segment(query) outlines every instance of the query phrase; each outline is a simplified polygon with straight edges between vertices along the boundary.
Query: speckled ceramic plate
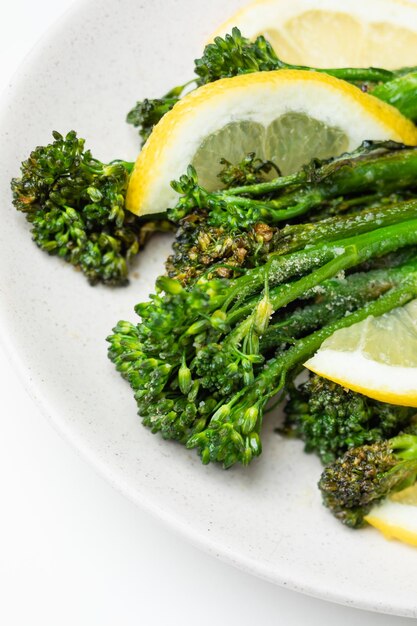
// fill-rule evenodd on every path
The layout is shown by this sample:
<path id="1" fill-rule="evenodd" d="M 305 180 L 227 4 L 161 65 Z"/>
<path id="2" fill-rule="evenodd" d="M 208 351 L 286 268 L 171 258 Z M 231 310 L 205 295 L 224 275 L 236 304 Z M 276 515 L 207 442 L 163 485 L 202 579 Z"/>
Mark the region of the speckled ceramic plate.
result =
<path id="1" fill-rule="evenodd" d="M 323 598 L 368 609 L 412 616 L 417 615 L 417 551 L 400 544 L 386 542 L 372 529 L 356 532 L 345 529 L 322 508 L 316 484 L 321 468 L 316 458 L 303 454 L 300 442 L 284 441 L 273 432 L 274 418 L 266 424 L 264 454 L 249 468 L 224 471 L 214 466 L 203 467 L 195 453 L 161 440 L 141 427 L 129 387 L 121 380 L 106 357 L 105 337 L 118 319 L 134 319 L 133 304 L 146 298 L 170 245 L 168 238 L 155 240 L 138 260 L 134 279 L 127 289 L 91 288 L 71 267 L 47 256 L 30 244 L 26 222 L 11 208 L 9 182 L 32 147 L 49 141 L 51 130 L 77 129 L 97 155 L 105 159 L 135 157 L 138 137 L 124 122 L 125 113 L 136 99 L 146 95 L 159 95 L 172 86 L 189 78 L 194 57 L 198 55 L 209 32 L 241 3 L 235 0 L 214 0 L 208 3 L 197 0 L 157 0 L 147 3 L 134 0 L 89 0 L 76 6 L 37 47 L 27 60 L 5 97 L 1 118 L 2 181 L 0 273 L 2 335 L 33 396 L 57 427 L 115 486 L 140 505 L 146 507 L 202 548 L 237 566 L 280 585 Z"/>

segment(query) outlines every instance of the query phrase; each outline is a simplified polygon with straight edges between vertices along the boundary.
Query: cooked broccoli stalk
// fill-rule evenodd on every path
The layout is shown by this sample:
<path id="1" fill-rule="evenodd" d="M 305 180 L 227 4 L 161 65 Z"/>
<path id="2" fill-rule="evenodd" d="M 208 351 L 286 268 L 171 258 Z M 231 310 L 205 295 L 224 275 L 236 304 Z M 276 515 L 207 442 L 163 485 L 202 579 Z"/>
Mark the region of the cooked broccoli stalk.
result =
<path id="1" fill-rule="evenodd" d="M 367 142 L 355 151 L 332 159 L 321 161 L 315 159 L 297 173 L 284 177 L 278 176 L 270 181 L 212 192 L 200 187 L 195 169 L 190 165 L 186 173 L 171 185 L 181 195 L 176 206 L 168 210 L 168 217 L 176 223 L 197 209 L 207 210 L 209 225 L 237 228 L 247 228 L 260 221 L 271 225 L 292 220 L 315 210 L 330 206 L 334 213 L 336 205 L 341 205 L 343 210 L 346 202 L 353 200 L 354 204 L 367 201 L 358 199 L 371 193 L 371 204 L 392 193 L 416 189 L 417 161 L 417 149 L 392 142 Z"/>
<path id="2" fill-rule="evenodd" d="M 410 422 L 411 418 L 417 411 L 409 407 L 394 405 L 376 401 L 311 373 L 309 379 L 298 387 L 292 384 L 289 388 L 290 397 L 285 407 L 286 416 L 283 433 L 298 437 L 305 441 L 305 452 L 316 452 L 324 464 L 332 463 L 348 449 L 383 440 L 398 434 Z"/>
<path id="3" fill-rule="evenodd" d="M 229 399 L 223 401 L 212 416 L 210 421 L 203 430 L 198 429 L 186 442 L 187 448 L 197 448 L 203 463 L 218 461 L 226 468 L 237 462 L 246 465 L 262 452 L 261 430 L 265 408 L 268 401 L 276 395 L 282 392 L 287 381 L 292 379 L 294 371 L 312 354 L 317 350 L 323 341 L 337 330 L 363 320 L 370 315 L 380 315 L 396 306 L 401 306 L 414 296 L 407 288 L 392 289 L 392 291 L 373 302 L 311 334 L 306 338 L 298 341 L 286 351 L 277 351 L 276 356 L 269 360 L 259 372 L 252 382 L 246 385 Z"/>
<path id="4" fill-rule="evenodd" d="M 277 177 L 265 183 L 255 183 L 210 194 L 199 186 L 195 172 L 191 169 L 173 186 L 183 194 L 175 208 L 168 210 L 169 217 L 179 225 L 172 255 L 168 259 L 166 267 L 169 275 L 186 283 L 208 271 L 215 275 L 231 277 L 242 267 L 252 267 L 264 262 L 270 253 L 283 254 L 300 249 L 308 244 L 333 240 L 372 229 L 375 221 L 381 226 L 417 217 L 415 200 L 405 201 L 401 199 L 414 194 L 414 177 L 417 172 L 417 151 L 392 142 L 365 142 L 363 146 L 351 154 L 325 161 L 314 160 L 299 172 L 287 177 Z M 281 229 L 277 218 L 291 222 L 297 221 L 297 213 L 309 212 L 310 224 L 289 223 Z M 244 177 L 252 177 L 253 171 L 243 171 L 246 163 L 253 164 L 253 154 L 236 167 Z M 353 191 L 355 184 L 374 193 L 359 195 Z M 263 210 L 259 209 L 259 192 L 264 193 Z M 266 208 L 267 204 L 276 206 L 280 203 L 281 209 Z M 379 179 L 389 171 L 385 179 Z"/>
<path id="5" fill-rule="evenodd" d="M 260 350 L 264 355 L 281 343 L 291 345 L 295 339 L 300 339 L 325 325 L 337 320 L 341 316 L 352 312 L 369 302 L 376 299 L 403 281 L 409 272 L 413 272 L 417 266 L 417 250 L 414 250 L 414 257 L 401 265 L 364 272 L 358 272 L 329 279 L 301 296 L 298 300 L 273 316 L 267 329 L 260 339 Z"/>
<path id="6" fill-rule="evenodd" d="M 302 365 L 335 330 L 346 327 L 371 315 L 380 315 L 415 298 L 417 293 L 417 267 L 415 259 L 406 256 L 417 247 L 416 200 L 398 203 L 384 202 L 386 193 L 397 193 L 399 188 L 412 190 L 417 169 L 416 150 L 390 142 L 368 143 L 352 154 L 322 162 L 315 161 L 290 177 L 278 177 L 270 181 L 235 187 L 210 194 L 199 187 L 192 171 L 175 185 L 184 193 L 176 219 L 184 219 L 182 235 L 186 238 L 180 263 L 179 280 L 166 276 L 158 278 L 155 293 L 148 302 L 138 304 L 135 309 L 141 320 L 139 324 L 120 321 L 109 338 L 109 357 L 131 385 L 143 423 L 153 431 L 197 449 L 204 463 L 218 461 L 228 468 L 235 463 L 246 465 L 261 452 L 261 429 L 266 403 L 277 394 L 282 394 Z M 230 255 L 221 248 L 231 236 L 241 236 L 243 228 L 237 223 L 210 223 L 211 217 L 218 212 L 219 200 L 225 198 L 247 202 L 280 202 L 294 218 L 293 207 L 301 205 L 305 199 L 320 212 L 329 201 L 353 202 L 350 211 L 313 224 L 290 224 L 282 229 L 263 223 L 266 235 L 255 241 L 259 224 L 248 221 L 247 232 L 242 235 L 248 258 L 252 254 L 254 267 L 247 268 L 239 257 L 242 253 L 228 241 Z M 354 272 L 365 264 L 394 253 L 393 266 L 370 271 L 366 277 Z M 233 261 L 241 266 L 227 277 L 217 270 L 233 267 Z M 268 238 L 276 247 L 272 253 L 268 249 Z M 187 221 L 191 227 L 188 233 L 184 226 Z M 202 223 L 206 213 L 209 224 Z"/>
<path id="7" fill-rule="evenodd" d="M 169 257 L 166 264 L 168 275 L 177 279 L 186 284 L 190 282 L 203 273 L 227 277 L 238 275 L 243 267 L 250 268 L 265 262 L 269 254 L 285 254 L 299 250 L 306 246 L 324 241 L 328 242 L 355 234 L 365 233 L 375 228 L 375 222 L 381 227 L 408 219 L 417 218 L 417 200 L 390 205 L 382 205 L 345 215 L 333 217 L 306 224 L 288 224 L 282 229 L 262 223 L 257 223 L 247 229 L 219 226 L 210 226 L 207 222 L 207 213 L 202 211 L 191 214 L 181 221 L 173 246 L 174 254 Z"/>
<path id="8" fill-rule="evenodd" d="M 165 276 L 157 280 L 157 292 L 150 301 L 135 306 L 142 323 L 119 322 L 109 339 L 109 356 L 121 373 L 131 383 L 143 423 L 166 438 L 175 439 L 199 450 L 203 462 L 220 461 L 226 468 L 237 462 L 247 465 L 261 450 L 260 434 L 265 404 L 272 396 L 281 391 L 298 367 L 317 350 L 325 338 L 339 328 L 346 327 L 371 315 L 379 315 L 405 303 L 417 295 L 417 270 L 411 265 L 394 286 L 380 296 L 347 314 L 345 309 L 341 316 L 311 333 L 290 343 L 278 336 L 276 344 L 262 351 L 262 337 L 267 334 L 270 320 L 318 286 L 364 261 L 417 243 L 417 219 L 403 222 L 330 243 L 322 243 L 282 256 L 271 255 L 265 264 L 244 271 L 241 276 L 231 279 L 201 277 L 187 290 L 177 281 Z"/>
<path id="9" fill-rule="evenodd" d="M 411 119 L 417 119 L 416 74 L 415 68 L 405 68 L 394 71 L 377 68 L 313 68 L 285 63 L 279 58 L 269 42 L 262 35 L 252 42 L 241 34 L 236 26 L 229 35 L 215 38 L 214 42 L 207 45 L 201 58 L 195 60 L 194 65 L 195 78 L 183 85 L 175 87 L 161 98 L 139 101 L 127 116 L 127 122 L 138 128 L 142 140 L 146 140 L 155 124 L 172 108 L 190 85 L 197 87 L 224 78 L 232 77 L 241 74 L 263 71 L 270 71 L 286 69 L 315 71 L 327 74 L 354 84 L 384 101 L 396 107 L 405 115 Z"/>
<path id="10" fill-rule="evenodd" d="M 415 68 L 387 82 L 375 86 L 371 91 L 372 95 L 390 104 L 399 110 L 405 116 L 417 123 L 417 104 L 416 100 L 417 88 L 417 72 Z"/>
<path id="11" fill-rule="evenodd" d="M 374 505 L 394 493 L 414 484 L 417 478 L 417 432 L 414 425 L 409 430 L 393 438 L 376 442 L 369 445 L 363 445 L 349 450 L 340 458 L 324 469 L 319 484 L 325 506 L 329 508 L 335 517 L 348 526 L 355 528 L 364 525 L 364 519 Z"/>
<path id="12" fill-rule="evenodd" d="M 16 209 L 24 213 L 31 226 L 32 239 L 43 250 L 52 255 L 56 255 L 80 269 L 92 285 L 100 282 L 109 285 L 125 285 L 128 281 L 129 266 L 132 259 L 154 231 L 167 230 L 169 226 L 167 221 L 155 222 L 144 222 L 124 209 L 125 195 L 133 164 L 118 160 L 105 164 L 94 158 L 89 150 L 84 149 L 84 139 L 78 138 L 73 130 L 65 136 L 53 131 L 54 142 L 44 147 L 37 147 L 21 165 L 21 177 L 12 179 L 13 203 Z"/>

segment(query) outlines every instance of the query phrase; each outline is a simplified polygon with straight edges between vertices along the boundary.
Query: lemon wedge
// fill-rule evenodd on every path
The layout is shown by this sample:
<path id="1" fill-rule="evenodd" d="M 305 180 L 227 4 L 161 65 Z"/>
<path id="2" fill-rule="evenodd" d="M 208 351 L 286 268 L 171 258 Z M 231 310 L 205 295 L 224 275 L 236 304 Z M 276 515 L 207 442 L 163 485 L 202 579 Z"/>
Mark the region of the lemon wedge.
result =
<path id="1" fill-rule="evenodd" d="M 325 341 L 315 355 L 305 363 L 305 367 L 318 374 L 348 388 L 380 401 L 400 405 L 417 407 L 417 299 L 407 304 L 379 317 L 371 316 L 361 322 L 337 331 Z"/>
<path id="2" fill-rule="evenodd" d="M 396 493 L 379 505 L 375 506 L 365 518 L 368 523 L 381 531 L 387 539 L 396 539 L 408 543 L 417 547 L 417 484 L 407 488 L 400 492 Z"/>
<path id="3" fill-rule="evenodd" d="M 391 139 L 415 145 L 417 141 L 417 128 L 394 108 L 361 91 L 351 84 L 324 74 L 308 71 L 281 70 L 253 73 L 219 80 L 196 89 L 184 97 L 156 125 L 136 161 L 127 192 L 126 207 L 137 215 L 159 213 L 176 203 L 177 195 L 170 185 L 171 181 L 180 177 L 190 163 L 195 166 L 201 184 L 210 190 L 219 187 L 217 175 L 221 168 L 219 161 L 222 156 L 235 164 L 251 151 L 259 157 L 274 160 L 284 174 L 291 173 L 314 157 L 327 158 L 355 148 L 365 139 Z"/>
<path id="4" fill-rule="evenodd" d="M 217 29 L 211 38 L 231 32 L 232 26 L 237 26 L 245 37 L 253 39 L 261 33 L 270 41 L 278 55 L 287 63 L 304 64 L 316 67 L 364 67 L 373 66 L 393 69 L 416 64 L 417 54 L 417 4 L 403 0 L 332 0 L 259 0 L 239 11 Z"/>

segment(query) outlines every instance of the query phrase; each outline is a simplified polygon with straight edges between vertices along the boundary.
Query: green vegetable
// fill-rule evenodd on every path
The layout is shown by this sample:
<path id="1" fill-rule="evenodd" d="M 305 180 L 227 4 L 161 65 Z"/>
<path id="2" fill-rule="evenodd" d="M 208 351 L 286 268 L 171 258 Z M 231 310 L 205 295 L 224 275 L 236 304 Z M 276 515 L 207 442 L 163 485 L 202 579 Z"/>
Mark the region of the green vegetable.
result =
<path id="1" fill-rule="evenodd" d="M 417 92 L 417 71 L 414 69 L 387 82 L 375 86 L 371 91 L 372 95 L 390 104 L 399 110 L 405 116 L 417 123 L 417 108 L 416 104 Z"/>
<path id="2" fill-rule="evenodd" d="M 285 407 L 286 417 L 283 433 L 299 437 L 305 442 L 305 452 L 316 452 L 325 464 L 331 463 L 350 448 L 373 443 L 394 436 L 409 423 L 411 418 L 417 411 L 409 407 L 397 406 L 373 400 L 311 373 L 309 379 L 297 388 L 294 384 L 289 387 L 290 398 Z"/>
<path id="3" fill-rule="evenodd" d="M 129 266 L 132 259 L 154 231 L 170 229 L 168 222 L 144 222 L 125 210 L 124 206 L 126 189 L 133 164 L 121 160 L 105 164 L 94 158 L 89 150 L 84 149 L 84 139 L 79 139 L 73 130 L 65 136 L 53 131 L 54 142 L 44 147 L 37 147 L 21 165 L 21 177 L 12 179 L 13 203 L 16 209 L 24 213 L 31 226 L 32 239 L 44 251 L 60 257 L 80 269 L 92 285 L 100 282 L 109 285 L 125 285 L 128 281 Z"/>
<path id="4" fill-rule="evenodd" d="M 348 451 L 323 471 L 319 484 L 325 506 L 343 523 L 354 528 L 362 526 L 364 522 L 364 518 L 374 504 L 384 499 L 391 494 L 414 484 L 417 478 L 417 433 L 414 425 L 410 430 L 391 439 L 381 441 L 368 445 L 359 446 Z"/>
<path id="5" fill-rule="evenodd" d="M 378 68 L 336 68 L 320 69 L 286 63 L 279 58 L 269 42 L 262 36 L 257 37 L 253 42 L 243 36 L 238 28 L 234 27 L 231 34 L 226 34 L 224 38 L 216 37 L 213 43 L 207 45 L 201 58 L 195 61 L 195 72 L 198 77 L 197 82 L 198 86 L 215 81 L 222 78 L 234 76 L 238 74 L 285 69 L 315 71 L 328 74 L 340 79 L 357 84 L 365 83 L 369 85 L 387 82 L 403 74 L 403 70 L 393 72 Z"/>
<path id="6" fill-rule="evenodd" d="M 251 185 L 267 181 L 271 172 L 274 172 L 276 175 L 281 176 L 281 172 L 276 164 L 269 160 L 265 161 L 259 158 L 253 153 L 248 153 L 240 163 L 236 164 L 231 163 L 224 158 L 220 159 L 220 163 L 224 168 L 219 172 L 218 177 L 222 185 L 227 189 L 244 185 Z"/>
<path id="7" fill-rule="evenodd" d="M 269 254 L 285 254 L 299 250 L 308 245 L 326 241 L 330 242 L 339 238 L 367 232 L 375 228 L 375 223 L 380 227 L 408 219 L 417 218 L 417 201 L 413 200 L 390 205 L 383 204 L 345 215 L 332 217 L 315 222 L 299 224 L 288 224 L 282 229 L 259 222 L 246 230 L 236 227 L 227 227 L 225 222 L 222 226 L 210 226 L 208 213 L 202 211 L 191 214 L 181 221 L 173 247 L 175 253 L 167 259 L 166 267 L 169 275 L 179 279 L 185 284 L 190 282 L 202 273 L 230 277 L 243 267 L 254 267 L 266 262 Z"/>
<path id="8" fill-rule="evenodd" d="M 267 335 L 271 317 L 338 274 L 341 270 L 354 267 L 365 260 L 417 243 L 417 219 L 403 222 L 330 243 L 321 243 L 290 254 L 270 257 L 266 264 L 245 271 L 242 276 L 232 279 L 209 279 L 202 277 L 190 288 L 184 289 L 178 281 L 162 276 L 157 280 L 157 292 L 150 301 L 135 306 L 142 323 L 119 322 L 109 339 L 109 356 L 121 373 L 131 383 L 143 423 L 166 438 L 175 439 L 199 450 L 203 462 L 220 461 L 226 468 L 237 462 L 247 464 L 262 451 L 260 435 L 264 409 L 268 400 L 281 390 L 297 369 L 321 344 L 323 340 L 337 329 L 359 321 L 371 314 L 378 315 L 407 302 L 417 294 L 417 272 L 415 266 L 408 267 L 388 291 L 346 315 L 346 309 L 335 319 L 300 339 L 295 339 L 290 347 L 278 336 L 275 346 L 269 344 L 262 353 L 262 337 Z"/>
<path id="9" fill-rule="evenodd" d="M 209 192 L 200 186 L 194 168 L 190 165 L 186 174 L 171 184 L 181 196 L 176 206 L 168 211 L 168 216 L 172 221 L 177 222 L 197 209 L 205 209 L 208 213 L 208 224 L 214 226 L 228 225 L 233 228 L 247 228 L 258 222 L 264 222 L 270 225 L 294 219 L 323 206 L 331 206 L 333 212 L 340 206 L 345 211 L 345 203 L 350 200 L 356 205 L 362 196 L 361 202 L 374 202 L 394 192 L 416 188 L 417 160 L 417 149 L 392 142 L 372 142 L 366 141 L 355 152 L 343 154 L 339 157 L 323 161 L 314 160 L 295 174 L 283 177 L 279 176 L 270 181 L 213 192 Z"/>
<path id="10" fill-rule="evenodd" d="M 217 408 L 206 428 L 195 433 L 187 440 L 187 448 L 197 448 L 204 464 L 213 461 L 222 462 L 226 468 L 237 462 L 246 465 L 262 451 L 260 435 L 265 407 L 268 401 L 283 389 L 295 368 L 317 350 L 323 341 L 337 330 L 363 320 L 370 315 L 380 315 L 397 306 L 401 306 L 414 297 L 417 292 L 417 284 L 413 287 L 409 286 L 393 290 L 376 301 L 337 321 L 324 327 L 306 338 L 295 342 L 292 347 L 269 360 L 251 384 L 245 386 Z M 252 418 L 256 412 L 256 421 Z"/>
<path id="11" fill-rule="evenodd" d="M 417 250 L 413 249 L 414 259 L 403 259 L 401 254 L 398 255 L 403 264 L 381 269 L 376 269 L 365 272 L 357 272 L 357 266 L 354 273 L 333 278 L 326 281 L 302 295 L 295 303 L 293 307 L 287 307 L 271 318 L 270 324 L 260 339 L 260 350 L 264 355 L 281 343 L 291 345 L 295 339 L 299 339 L 344 315 L 348 314 L 369 302 L 376 299 L 404 280 L 409 272 L 416 270 Z M 331 447 L 326 442 L 322 442 L 323 450 Z M 297 413 L 294 409 L 293 414 L 295 422 Z M 297 420 L 295 426 L 299 425 Z"/>
<path id="12" fill-rule="evenodd" d="M 237 167 L 225 162 L 222 177 L 228 188 L 211 194 L 200 187 L 193 169 L 172 185 L 182 194 L 176 206 L 168 211 L 168 218 L 181 226 L 167 267 L 170 275 L 185 281 L 194 279 L 209 268 L 224 276 L 232 276 L 239 267 L 252 267 L 263 262 L 272 251 L 281 254 L 302 248 L 305 244 L 334 239 L 369 230 L 375 218 L 381 226 L 416 217 L 414 201 L 398 203 L 398 198 L 413 196 L 417 170 L 417 150 L 392 142 L 365 142 L 357 151 L 326 161 L 313 161 L 296 174 L 264 181 L 274 166 L 249 154 Z M 54 132 L 54 143 L 35 149 L 21 167 L 21 177 L 12 180 L 13 202 L 32 225 L 32 237 L 39 247 L 49 253 L 59 256 L 82 270 L 92 285 L 99 282 L 111 285 L 127 284 L 130 263 L 152 232 L 172 229 L 167 220 L 144 221 L 124 209 L 126 191 L 133 164 L 121 160 L 105 164 L 92 157 L 91 152 L 84 149 L 84 142 L 72 130 L 66 137 Z M 280 230 L 273 225 L 282 221 L 291 221 L 313 210 L 322 218 L 326 215 L 336 215 L 309 225 L 289 225 Z"/>
<path id="13" fill-rule="evenodd" d="M 178 279 L 184 284 L 190 283 L 202 274 L 207 272 L 211 275 L 226 277 L 232 277 L 242 267 L 254 267 L 265 262 L 270 252 L 277 250 L 280 233 L 278 228 L 262 223 L 258 223 L 248 229 L 234 228 L 229 227 L 225 224 L 221 226 L 210 226 L 207 222 L 207 212 L 201 211 L 189 215 L 180 222 L 173 245 L 173 254 L 168 257 L 166 264 L 166 269 L 169 276 Z"/>
<path id="14" fill-rule="evenodd" d="M 137 103 L 127 115 L 126 119 L 127 123 L 139 128 L 139 135 L 144 143 L 151 132 L 153 127 L 179 100 L 189 83 L 172 89 L 169 92 L 160 98 L 154 99 L 146 99 Z"/>
<path id="15" fill-rule="evenodd" d="M 171 109 L 192 83 L 196 87 L 224 78 L 246 73 L 286 69 L 315 71 L 327 74 L 354 84 L 363 90 L 396 107 L 410 119 L 417 120 L 416 73 L 415 68 L 407 68 L 394 71 L 377 68 L 331 68 L 325 69 L 287 64 L 279 58 L 268 41 L 261 35 L 253 43 L 240 33 L 239 29 L 235 27 L 232 32 L 224 37 L 216 37 L 213 43 L 207 45 L 201 58 L 194 60 L 194 72 L 197 77 L 183 85 L 175 87 L 161 98 L 139 101 L 128 114 L 127 121 L 137 127 L 142 140 L 146 140 L 155 124 Z"/>

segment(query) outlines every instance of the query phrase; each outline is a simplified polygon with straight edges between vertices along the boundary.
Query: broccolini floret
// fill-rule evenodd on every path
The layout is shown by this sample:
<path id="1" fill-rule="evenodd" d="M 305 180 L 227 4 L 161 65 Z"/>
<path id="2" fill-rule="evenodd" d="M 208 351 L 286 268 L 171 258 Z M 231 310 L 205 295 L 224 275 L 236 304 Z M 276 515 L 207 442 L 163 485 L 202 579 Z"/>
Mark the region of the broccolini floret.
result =
<path id="1" fill-rule="evenodd" d="M 276 164 L 269 160 L 263 160 L 258 157 L 252 152 L 245 156 L 238 164 L 234 164 L 223 158 L 219 161 L 223 167 L 218 176 L 220 183 L 227 189 L 247 185 L 257 184 L 265 181 L 273 177 L 281 176 L 281 172 Z"/>
<path id="2" fill-rule="evenodd" d="M 393 405 L 373 400 L 314 374 L 304 383 L 297 387 L 293 385 L 289 388 L 290 398 L 285 407 L 286 417 L 284 427 L 284 433 L 302 438 L 305 443 L 305 452 L 316 452 L 324 464 L 331 463 L 349 449 L 382 440 L 395 435 L 409 423 L 416 410 L 409 407 Z"/>
<path id="3" fill-rule="evenodd" d="M 21 166 L 21 176 L 12 180 L 13 203 L 16 209 L 24 213 L 31 226 L 32 238 L 41 249 L 52 255 L 56 255 L 80 269 L 92 285 L 100 283 L 118 286 L 127 284 L 130 263 L 153 231 L 169 229 L 168 222 L 145 222 L 124 209 L 126 191 L 133 164 L 118 160 L 105 164 L 94 158 L 89 150 L 84 149 L 85 140 L 77 137 L 75 131 L 71 131 L 65 136 L 53 131 L 54 142 L 46 146 L 35 148 Z"/>
<path id="4" fill-rule="evenodd" d="M 320 479 L 319 484 L 325 506 L 329 508 L 335 517 L 348 526 L 355 528 L 362 526 L 364 522 L 364 518 L 373 506 L 393 493 L 414 484 L 417 478 L 417 432 L 414 425 L 409 430 L 391 439 L 380 441 L 369 445 L 365 445 L 349 450 L 332 464 L 325 468 Z"/>
<path id="5" fill-rule="evenodd" d="M 128 113 L 126 119 L 127 123 L 131 124 L 135 127 L 139 128 L 139 134 L 143 143 L 147 140 L 154 126 L 179 100 L 188 85 L 186 84 L 181 86 L 175 87 L 162 97 L 154 99 L 146 99 L 137 102 L 133 108 Z"/>

